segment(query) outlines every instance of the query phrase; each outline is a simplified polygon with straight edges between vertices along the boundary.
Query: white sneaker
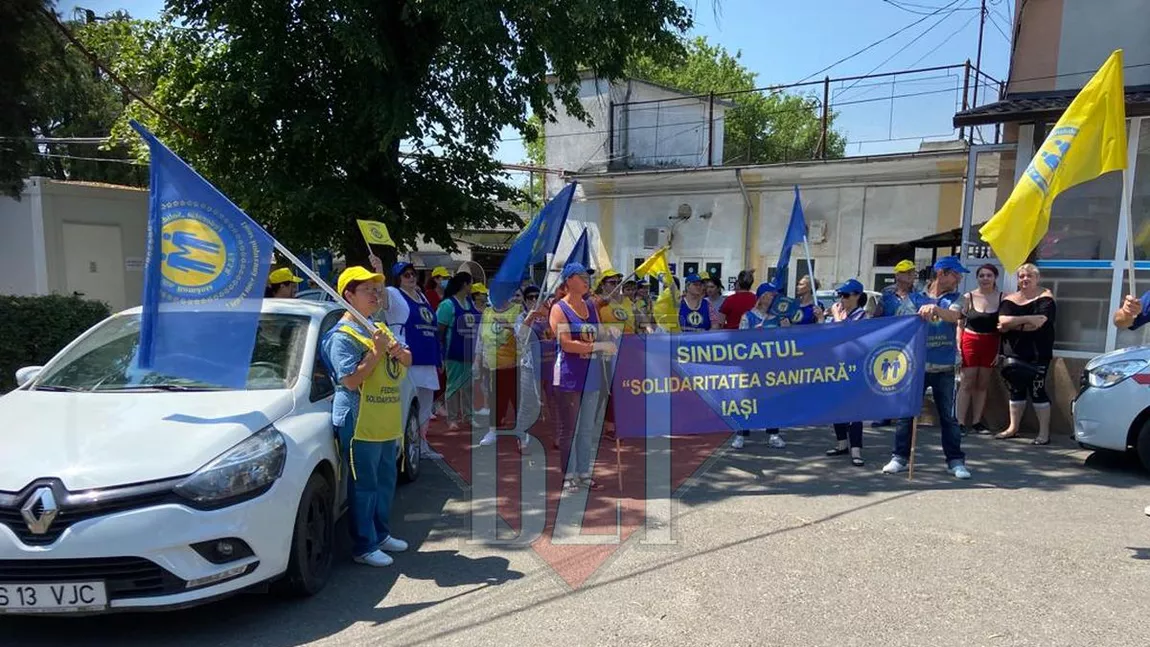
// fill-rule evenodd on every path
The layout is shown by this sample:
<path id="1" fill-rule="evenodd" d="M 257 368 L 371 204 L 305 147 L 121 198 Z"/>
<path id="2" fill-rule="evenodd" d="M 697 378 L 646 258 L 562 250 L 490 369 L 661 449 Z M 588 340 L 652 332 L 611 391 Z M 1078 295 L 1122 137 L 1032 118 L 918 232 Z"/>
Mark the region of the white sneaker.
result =
<path id="1" fill-rule="evenodd" d="M 408 543 L 393 536 L 390 536 L 378 545 L 379 551 L 396 552 L 404 552 L 409 548 Z"/>
<path id="2" fill-rule="evenodd" d="M 743 449 L 745 445 L 745 437 L 741 435 L 736 435 L 732 443 L 732 449 Z"/>
<path id="3" fill-rule="evenodd" d="M 786 444 L 779 434 L 772 434 L 769 436 L 768 443 L 769 447 L 778 449 L 785 448 Z"/>
<path id="4" fill-rule="evenodd" d="M 964 480 L 971 478 L 971 474 L 968 468 L 963 464 L 959 463 L 948 469 L 949 472 L 953 474 L 956 478 Z"/>
<path id="5" fill-rule="evenodd" d="M 895 474 L 907 470 L 907 464 L 896 458 L 892 458 L 882 469 L 882 472 L 886 474 Z"/>
<path id="6" fill-rule="evenodd" d="M 487 446 L 491 445 L 495 443 L 497 439 L 497 435 L 493 430 L 489 430 L 481 440 L 479 444 L 482 446 Z"/>
<path id="7" fill-rule="evenodd" d="M 374 567 L 387 567 L 392 565 L 395 561 L 389 556 L 378 549 L 365 555 L 353 557 L 354 562 Z"/>
<path id="8" fill-rule="evenodd" d="M 1144 513 L 1148 516 L 1150 516 L 1150 506 L 1148 506 L 1144 509 Z"/>
<path id="9" fill-rule="evenodd" d="M 474 413 L 479 416 L 487 416 L 491 413 L 490 412 L 489 408 L 485 407 L 485 408 L 475 411 Z"/>
<path id="10" fill-rule="evenodd" d="M 443 458 L 443 455 L 432 448 L 426 440 L 423 440 L 421 446 L 421 453 L 423 458 L 435 459 L 439 459 Z"/>

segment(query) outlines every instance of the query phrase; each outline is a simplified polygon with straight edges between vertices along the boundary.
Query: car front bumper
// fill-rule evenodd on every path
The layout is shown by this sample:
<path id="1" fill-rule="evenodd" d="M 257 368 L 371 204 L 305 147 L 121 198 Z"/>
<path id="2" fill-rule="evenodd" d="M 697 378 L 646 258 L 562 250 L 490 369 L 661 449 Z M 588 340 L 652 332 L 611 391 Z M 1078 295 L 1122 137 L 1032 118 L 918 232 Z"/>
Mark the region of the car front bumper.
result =
<path id="1" fill-rule="evenodd" d="M 71 525 L 49 546 L 27 546 L 11 528 L 0 524 L 0 584 L 105 581 L 108 603 L 106 609 L 84 610 L 83 614 L 186 606 L 233 593 L 282 574 L 287 569 L 299 494 L 280 480 L 265 493 L 249 501 L 212 511 L 196 510 L 177 503 L 168 503 L 87 519 Z M 252 555 L 220 564 L 211 563 L 192 548 L 193 544 L 229 538 L 239 539 L 250 547 Z"/>
<path id="2" fill-rule="evenodd" d="M 1127 379 L 1109 388 L 1084 387 L 1072 404 L 1075 440 L 1086 447 L 1119 451 L 1128 450 L 1128 433 L 1135 419 L 1150 403 L 1150 387 L 1132 379 Z"/>

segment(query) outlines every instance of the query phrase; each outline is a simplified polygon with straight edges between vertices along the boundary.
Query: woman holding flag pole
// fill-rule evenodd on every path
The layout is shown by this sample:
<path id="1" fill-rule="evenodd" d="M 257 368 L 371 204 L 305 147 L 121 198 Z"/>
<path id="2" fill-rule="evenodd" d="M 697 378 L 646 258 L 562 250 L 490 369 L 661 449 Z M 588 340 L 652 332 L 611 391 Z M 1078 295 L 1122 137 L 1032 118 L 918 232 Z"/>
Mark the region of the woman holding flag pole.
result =
<path id="1" fill-rule="evenodd" d="M 757 301 L 753 309 L 743 314 L 739 324 L 739 330 L 753 330 L 770 329 L 790 326 L 789 320 L 772 312 L 771 306 L 778 294 L 778 289 L 773 283 L 765 282 L 758 286 L 756 291 Z M 769 428 L 764 430 L 768 437 L 768 445 L 773 448 L 784 448 L 786 445 L 780 434 L 780 430 L 776 428 Z M 732 443 L 732 449 L 742 449 L 745 445 L 745 440 L 749 435 L 749 430 L 740 429 Z"/>
<path id="2" fill-rule="evenodd" d="M 385 567 L 394 562 L 387 552 L 403 552 L 408 544 L 390 534 L 390 515 L 397 477 L 397 454 L 403 430 L 399 391 L 406 367 L 412 364 L 412 352 L 397 341 L 388 328 L 377 325 L 374 331 L 360 323 L 379 309 L 379 286 L 383 283 L 384 275 L 356 266 L 343 270 L 337 282 L 338 293 L 352 308 L 323 340 L 323 353 L 335 379 L 336 391 L 333 401 L 332 419 L 338 431 L 341 452 L 350 467 L 349 496 L 354 561 L 370 566 Z"/>

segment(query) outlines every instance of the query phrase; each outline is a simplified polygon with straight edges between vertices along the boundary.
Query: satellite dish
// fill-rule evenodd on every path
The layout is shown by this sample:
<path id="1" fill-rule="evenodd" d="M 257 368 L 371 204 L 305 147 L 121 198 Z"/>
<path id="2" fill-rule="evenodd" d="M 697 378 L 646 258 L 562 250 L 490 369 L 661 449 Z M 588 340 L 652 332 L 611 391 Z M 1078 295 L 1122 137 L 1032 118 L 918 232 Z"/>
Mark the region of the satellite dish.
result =
<path id="1" fill-rule="evenodd" d="M 471 275 L 474 283 L 480 283 L 486 285 L 487 282 L 485 272 L 481 266 L 476 261 L 463 261 L 460 265 L 457 271 L 460 272 L 466 272 Z"/>
<path id="2" fill-rule="evenodd" d="M 686 203 L 683 203 L 678 206 L 677 215 L 679 219 L 685 220 L 690 218 L 692 214 L 692 209 L 690 205 Z"/>

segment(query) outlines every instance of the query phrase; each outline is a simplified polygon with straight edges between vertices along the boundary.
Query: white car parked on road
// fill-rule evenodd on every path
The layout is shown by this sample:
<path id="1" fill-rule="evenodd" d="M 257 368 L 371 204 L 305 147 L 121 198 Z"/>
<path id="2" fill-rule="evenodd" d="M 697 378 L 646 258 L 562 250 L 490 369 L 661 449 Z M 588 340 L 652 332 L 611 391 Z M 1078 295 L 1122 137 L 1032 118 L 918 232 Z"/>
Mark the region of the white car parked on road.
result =
<path id="1" fill-rule="evenodd" d="M 346 483 L 330 418 L 333 384 L 317 349 L 321 335 L 336 324 L 343 311 L 330 303 L 265 299 L 246 389 L 229 390 L 133 368 L 140 323 L 140 308 L 116 314 L 84 333 L 44 366 L 19 370 L 18 389 L 0 398 L 0 463 L 0 613 L 84 613 L 177 607 L 203 602 L 266 582 L 287 593 L 310 595 L 322 589 L 331 571 L 335 520 L 344 507 Z M 408 379 L 402 391 L 405 438 L 400 479 L 412 480 L 418 476 L 420 455 L 416 397 Z"/>
<path id="2" fill-rule="evenodd" d="M 1092 359 L 1087 365 L 1081 378 L 1079 393 L 1072 405 L 1075 439 L 1084 448 L 1120 451 L 1135 451 L 1144 467 L 1150 470 L 1150 368 L 1150 346 L 1140 346 L 1114 351 Z"/>

